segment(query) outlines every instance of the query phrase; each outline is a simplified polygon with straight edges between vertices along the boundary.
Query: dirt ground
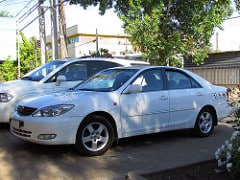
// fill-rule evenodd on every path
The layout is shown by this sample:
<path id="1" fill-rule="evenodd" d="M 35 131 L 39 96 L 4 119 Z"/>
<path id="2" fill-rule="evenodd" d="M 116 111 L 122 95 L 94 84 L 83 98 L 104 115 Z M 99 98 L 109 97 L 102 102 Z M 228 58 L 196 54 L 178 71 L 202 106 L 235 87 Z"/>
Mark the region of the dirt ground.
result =
<path id="1" fill-rule="evenodd" d="M 238 177 L 231 177 L 229 173 L 228 172 L 221 169 L 217 166 L 217 162 L 214 158 L 214 160 L 207 161 L 195 164 L 177 168 L 162 171 L 153 173 L 152 174 L 142 175 L 145 178 L 149 180 L 160 180 L 158 179 L 167 180 L 216 180 L 239 180 L 240 176 Z"/>

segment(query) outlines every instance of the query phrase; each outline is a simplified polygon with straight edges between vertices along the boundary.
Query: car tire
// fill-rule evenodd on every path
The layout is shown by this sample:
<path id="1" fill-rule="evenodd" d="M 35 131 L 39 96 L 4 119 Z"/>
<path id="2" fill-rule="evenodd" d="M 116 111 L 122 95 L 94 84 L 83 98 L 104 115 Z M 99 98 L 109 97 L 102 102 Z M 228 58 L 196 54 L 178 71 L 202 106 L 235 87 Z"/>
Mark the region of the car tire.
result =
<path id="1" fill-rule="evenodd" d="M 101 116 L 95 115 L 88 117 L 80 126 L 77 133 L 75 146 L 78 151 L 83 155 L 90 156 L 98 156 L 104 154 L 111 146 L 113 142 L 114 136 L 113 129 L 111 123 L 105 118 Z"/>
<path id="2" fill-rule="evenodd" d="M 209 136 L 212 132 L 214 128 L 215 117 L 213 112 L 212 110 L 208 108 L 203 108 L 198 115 L 193 131 L 195 135 L 195 136 L 200 137 L 205 137 Z"/>

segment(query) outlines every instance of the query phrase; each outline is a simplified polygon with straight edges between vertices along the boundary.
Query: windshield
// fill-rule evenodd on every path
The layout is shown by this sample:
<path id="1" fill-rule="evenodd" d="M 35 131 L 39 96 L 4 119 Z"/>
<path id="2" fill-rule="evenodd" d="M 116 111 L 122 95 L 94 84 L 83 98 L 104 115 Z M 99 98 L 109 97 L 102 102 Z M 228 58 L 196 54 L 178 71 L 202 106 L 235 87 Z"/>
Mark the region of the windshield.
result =
<path id="1" fill-rule="evenodd" d="M 82 83 L 77 87 L 74 89 L 81 90 L 90 91 L 94 91 L 109 92 L 117 90 L 119 88 L 135 74 L 137 70 L 135 69 L 110 69 L 101 72 L 93 76 L 86 81 Z"/>
<path id="2" fill-rule="evenodd" d="M 47 75 L 58 67 L 66 62 L 67 61 L 60 61 L 54 60 L 56 61 L 49 62 L 40 66 L 37 68 L 31 71 L 25 75 L 21 78 L 22 80 L 39 81 Z"/>

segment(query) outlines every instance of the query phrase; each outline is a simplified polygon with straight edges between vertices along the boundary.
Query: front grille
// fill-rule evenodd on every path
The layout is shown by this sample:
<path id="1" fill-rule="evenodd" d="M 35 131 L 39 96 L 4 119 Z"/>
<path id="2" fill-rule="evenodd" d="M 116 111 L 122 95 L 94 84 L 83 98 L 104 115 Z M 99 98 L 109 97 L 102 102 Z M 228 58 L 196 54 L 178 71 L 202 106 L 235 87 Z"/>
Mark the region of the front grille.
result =
<path id="1" fill-rule="evenodd" d="M 25 116 L 31 115 L 37 108 L 35 108 L 24 106 L 19 105 L 17 108 L 17 111 L 20 115 Z"/>
<path id="2" fill-rule="evenodd" d="M 15 128 L 12 127 L 12 132 L 17 135 L 19 136 L 26 137 L 31 137 L 32 132 L 30 131 L 23 130 Z"/>

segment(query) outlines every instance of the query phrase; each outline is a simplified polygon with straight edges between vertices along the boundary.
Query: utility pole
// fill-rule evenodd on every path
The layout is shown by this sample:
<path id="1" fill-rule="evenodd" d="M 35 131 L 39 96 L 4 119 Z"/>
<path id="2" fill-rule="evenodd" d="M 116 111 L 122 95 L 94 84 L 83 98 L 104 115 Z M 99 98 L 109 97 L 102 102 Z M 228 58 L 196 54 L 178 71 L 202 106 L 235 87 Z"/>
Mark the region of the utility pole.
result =
<path id="1" fill-rule="evenodd" d="M 59 27 L 60 43 L 60 57 L 63 58 L 64 58 L 68 56 L 67 52 L 67 48 L 66 31 L 66 22 L 65 17 L 64 4 L 64 0 L 58 0 L 59 6 Z"/>
<path id="2" fill-rule="evenodd" d="M 19 24 L 17 21 L 17 50 L 18 64 L 18 79 L 22 78 L 21 77 L 21 71 L 20 68 L 21 70 L 20 59 L 20 41 L 19 43 L 20 39 Z"/>
<path id="3" fill-rule="evenodd" d="M 45 64 L 46 60 L 46 39 L 45 26 L 45 22 L 44 11 L 42 5 L 43 7 L 44 0 L 39 0 L 39 35 L 41 47 L 40 49 L 41 59 L 41 64 Z"/>
<path id="4" fill-rule="evenodd" d="M 50 0 L 50 4 L 51 18 L 51 29 L 52 45 L 52 60 L 54 60 L 58 58 L 58 36 L 57 19 L 56 15 L 57 13 L 56 4 L 56 0 Z"/>
<path id="5" fill-rule="evenodd" d="M 98 45 L 98 32 L 96 28 L 96 50 L 97 56 L 101 55 L 99 53 L 99 51 L 98 48 L 99 50 Z"/>

